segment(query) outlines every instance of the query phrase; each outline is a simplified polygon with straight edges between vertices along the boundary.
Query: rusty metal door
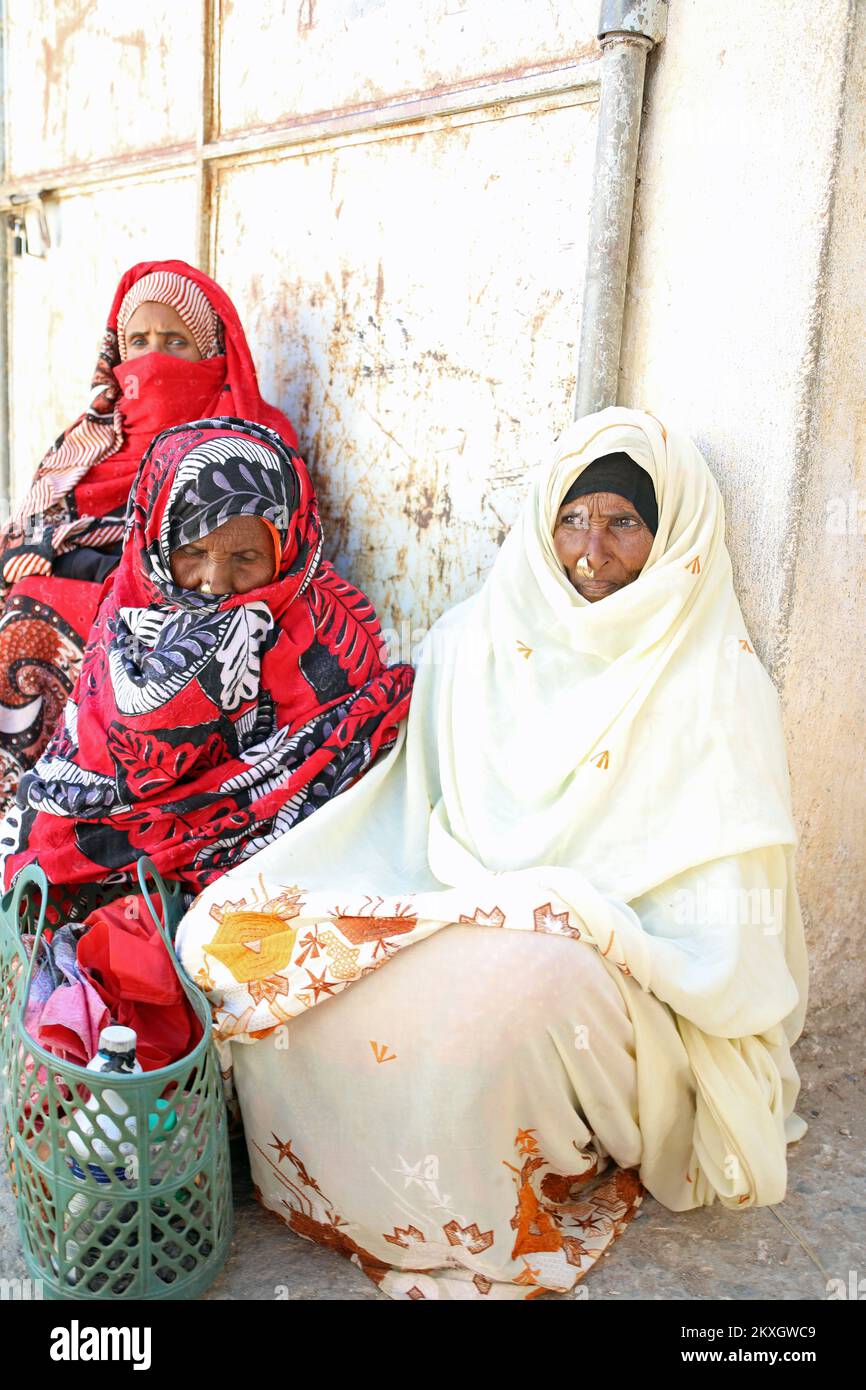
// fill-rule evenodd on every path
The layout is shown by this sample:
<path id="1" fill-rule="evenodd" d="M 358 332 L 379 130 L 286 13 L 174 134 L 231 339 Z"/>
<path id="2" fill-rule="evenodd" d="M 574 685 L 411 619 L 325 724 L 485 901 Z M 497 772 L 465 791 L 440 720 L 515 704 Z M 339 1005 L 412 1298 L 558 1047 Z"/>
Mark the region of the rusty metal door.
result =
<path id="1" fill-rule="evenodd" d="M 82 408 L 104 318 L 119 274 L 137 259 L 180 255 L 219 278 L 240 308 L 266 395 L 293 417 L 320 493 L 328 553 L 376 601 L 384 625 L 401 635 L 403 657 L 430 620 L 476 588 L 517 511 L 527 474 L 571 417 L 598 100 L 597 0 L 317 0 L 190 0 L 143 0 L 133 9 L 104 0 L 5 0 L 5 163 L 0 200 L 13 224 L 7 236 L 7 395 L 13 492 L 20 492 L 49 440 Z M 39 210 L 43 209 L 50 245 L 40 243 Z"/>

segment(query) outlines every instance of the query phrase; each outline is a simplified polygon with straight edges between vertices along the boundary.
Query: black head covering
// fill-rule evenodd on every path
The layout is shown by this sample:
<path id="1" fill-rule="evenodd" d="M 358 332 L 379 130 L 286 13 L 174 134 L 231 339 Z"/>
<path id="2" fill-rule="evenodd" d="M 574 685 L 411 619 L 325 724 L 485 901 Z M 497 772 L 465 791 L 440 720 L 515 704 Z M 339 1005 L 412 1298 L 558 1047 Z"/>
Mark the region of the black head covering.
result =
<path id="1" fill-rule="evenodd" d="M 561 505 L 595 492 L 612 492 L 630 501 L 652 533 L 656 535 L 658 524 L 658 507 L 653 483 L 649 474 L 628 455 L 623 452 L 616 452 L 601 457 L 590 464 L 575 480 L 564 496 Z"/>

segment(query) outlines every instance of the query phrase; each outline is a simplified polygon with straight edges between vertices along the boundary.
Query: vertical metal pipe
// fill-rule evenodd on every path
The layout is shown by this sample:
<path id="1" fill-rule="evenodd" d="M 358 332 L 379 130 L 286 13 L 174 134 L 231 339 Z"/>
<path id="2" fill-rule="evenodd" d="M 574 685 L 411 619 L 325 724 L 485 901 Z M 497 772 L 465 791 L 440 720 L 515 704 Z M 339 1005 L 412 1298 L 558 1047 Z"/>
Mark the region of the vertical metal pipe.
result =
<path id="1" fill-rule="evenodd" d="M 11 480 L 9 439 L 10 423 L 9 345 L 10 322 L 9 311 L 9 283 L 8 270 L 9 238 L 5 213 L 0 213 L 0 526 L 9 518 L 11 502 Z M 6 92 L 5 33 L 6 19 L 4 2 L 0 0 L 0 181 L 6 181 L 6 134 L 5 111 Z"/>
<path id="2" fill-rule="evenodd" d="M 623 318 L 647 52 L 665 35 L 667 0 L 643 0 L 643 4 L 622 0 L 606 0 L 602 7 L 599 36 L 602 49 L 602 80 L 580 338 L 575 419 L 616 403 Z"/>
<path id="3" fill-rule="evenodd" d="M 218 70 L 220 11 L 219 0 L 200 0 L 199 104 L 196 143 L 197 265 L 208 274 L 213 272 L 213 246 L 212 205 L 214 193 L 212 168 L 203 150 L 213 140 L 216 92 L 218 80 Z"/>

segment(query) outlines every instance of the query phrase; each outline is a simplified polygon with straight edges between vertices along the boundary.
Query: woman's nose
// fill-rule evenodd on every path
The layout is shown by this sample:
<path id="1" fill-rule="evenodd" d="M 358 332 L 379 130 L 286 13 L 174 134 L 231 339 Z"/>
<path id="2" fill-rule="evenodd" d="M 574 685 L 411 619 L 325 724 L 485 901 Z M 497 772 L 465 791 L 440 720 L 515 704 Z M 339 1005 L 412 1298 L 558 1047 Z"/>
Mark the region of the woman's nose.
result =
<path id="1" fill-rule="evenodd" d="M 598 570 L 607 558 L 607 552 L 604 531 L 591 527 L 588 532 L 586 542 L 586 548 L 584 552 L 584 557 L 591 569 Z"/>
<path id="2" fill-rule="evenodd" d="M 203 592 L 215 595 L 224 595 L 231 591 L 230 581 L 223 562 L 215 559 L 205 564 L 199 586 Z"/>

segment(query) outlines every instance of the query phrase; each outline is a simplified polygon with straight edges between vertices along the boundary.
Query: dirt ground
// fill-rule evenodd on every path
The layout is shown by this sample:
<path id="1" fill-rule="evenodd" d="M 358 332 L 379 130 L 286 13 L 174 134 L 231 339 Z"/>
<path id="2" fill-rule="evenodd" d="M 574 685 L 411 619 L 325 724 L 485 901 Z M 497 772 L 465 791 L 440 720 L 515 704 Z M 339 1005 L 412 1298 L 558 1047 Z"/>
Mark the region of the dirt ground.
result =
<path id="1" fill-rule="evenodd" d="M 861 1297 L 866 1297 L 866 1079 L 863 1062 L 863 1026 L 848 1013 L 812 1018 L 794 1053 L 803 1086 L 797 1109 L 810 1126 L 804 1138 L 789 1150 L 789 1188 L 784 1204 L 737 1213 L 717 1206 L 674 1215 L 647 1196 L 634 1222 L 573 1294 L 559 1296 L 572 1299 L 715 1300 L 826 1300 L 831 1280 L 841 1280 L 846 1292 L 862 1278 Z M 253 1201 L 243 1147 L 235 1144 L 232 1156 L 235 1183 L 236 1231 L 231 1254 L 223 1273 L 205 1296 L 209 1300 L 360 1300 L 386 1297 L 347 1259 L 301 1239 Z M 12 1198 L 5 1174 L 0 1179 L 0 1278 L 26 1277 Z"/>

